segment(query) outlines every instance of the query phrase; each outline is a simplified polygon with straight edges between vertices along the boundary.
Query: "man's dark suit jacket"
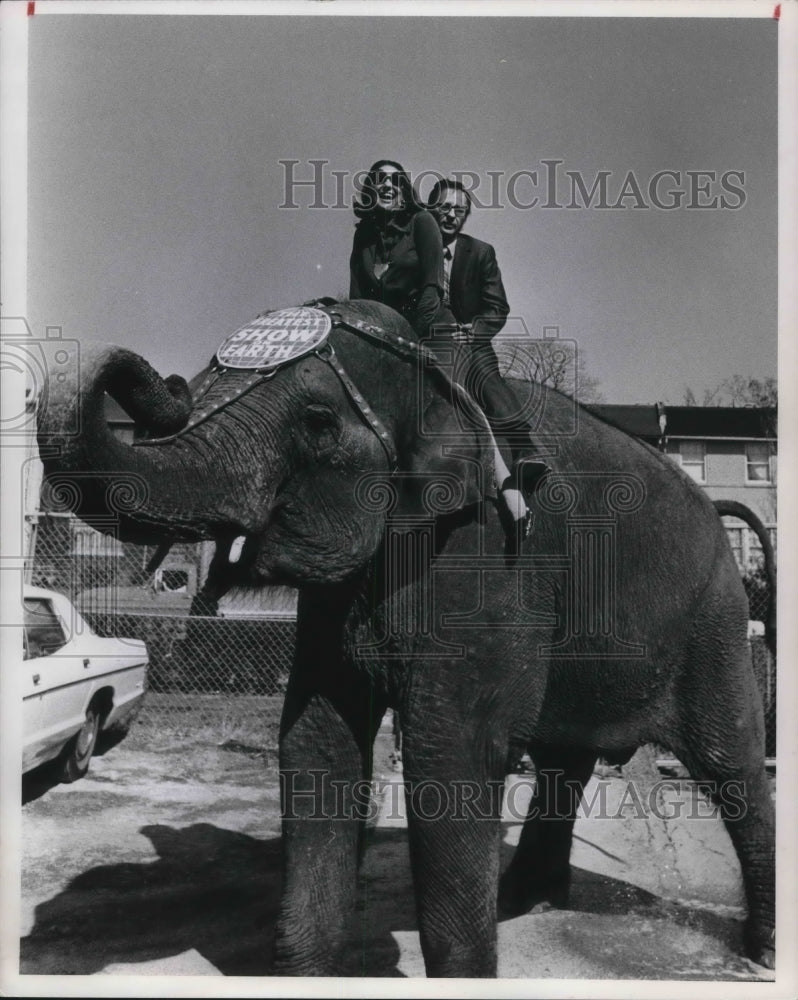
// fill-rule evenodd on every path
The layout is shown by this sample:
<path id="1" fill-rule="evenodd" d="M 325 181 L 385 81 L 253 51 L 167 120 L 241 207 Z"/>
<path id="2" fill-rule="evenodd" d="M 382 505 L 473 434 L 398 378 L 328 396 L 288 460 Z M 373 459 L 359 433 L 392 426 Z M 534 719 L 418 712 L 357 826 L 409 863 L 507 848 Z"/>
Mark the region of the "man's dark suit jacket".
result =
<path id="1" fill-rule="evenodd" d="M 465 234 L 458 234 L 456 238 L 449 288 L 450 308 L 459 323 L 474 323 L 474 341 L 479 342 L 489 342 L 502 328 L 509 313 L 509 308 L 494 249 L 491 245 Z"/>

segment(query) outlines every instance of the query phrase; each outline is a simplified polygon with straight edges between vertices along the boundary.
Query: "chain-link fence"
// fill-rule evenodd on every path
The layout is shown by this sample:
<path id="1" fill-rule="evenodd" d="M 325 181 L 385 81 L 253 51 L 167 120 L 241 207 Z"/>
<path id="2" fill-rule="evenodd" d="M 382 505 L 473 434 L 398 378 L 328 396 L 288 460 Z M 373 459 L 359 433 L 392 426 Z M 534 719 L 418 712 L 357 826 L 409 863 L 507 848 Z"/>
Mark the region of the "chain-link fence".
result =
<path id="1" fill-rule="evenodd" d="M 749 601 L 749 619 L 758 631 L 751 635 L 752 660 L 755 674 L 762 697 L 765 716 L 766 744 L 766 753 L 768 757 L 775 757 L 776 751 L 776 662 L 768 647 L 765 636 L 765 625 L 770 616 L 771 586 L 762 564 L 756 565 L 743 575 L 743 582 Z"/>
<path id="2" fill-rule="evenodd" d="M 31 519 L 29 583 L 65 594 L 92 628 L 100 635 L 144 640 L 149 656 L 148 693 L 138 721 L 144 726 L 179 734 L 192 731 L 191 719 L 209 736 L 215 727 L 219 738 L 242 729 L 253 732 L 252 716 L 266 704 L 273 716 L 273 701 L 284 693 L 295 644 L 295 593 L 288 588 L 266 587 L 254 593 L 234 591 L 220 603 L 218 616 L 192 615 L 192 602 L 204 578 L 213 551 L 211 545 L 175 545 L 157 571 L 147 570 L 154 548 L 127 544 L 92 530 L 72 516 L 42 512 Z M 240 706 L 241 726 L 235 719 Z"/>
<path id="3" fill-rule="evenodd" d="M 743 583 L 749 602 L 749 619 L 763 623 L 768 620 L 770 608 L 770 584 L 763 568 L 758 568 L 743 575 Z"/>
<path id="4" fill-rule="evenodd" d="M 264 588 L 254 597 L 240 594 L 221 604 L 217 617 L 190 615 L 192 600 L 207 571 L 210 553 L 197 545 L 176 546 L 157 573 L 146 571 L 152 548 L 124 544 L 91 530 L 71 516 L 41 514 L 36 517 L 29 582 L 65 593 L 95 630 L 103 635 L 144 639 L 150 658 L 149 683 L 151 708 L 158 706 L 158 718 L 163 720 L 165 713 L 183 714 L 201 702 L 207 709 L 208 697 L 224 696 L 226 721 L 235 715 L 235 705 L 257 696 L 279 697 L 285 688 L 295 642 L 295 595 L 284 588 Z M 776 710 L 776 666 L 763 636 L 754 634 L 751 639 L 754 668 L 765 710 L 768 756 L 775 756 Z M 759 622 L 766 622 L 769 594 L 767 579 L 760 573 L 749 573 L 744 580 L 751 608 L 749 618 Z M 148 713 L 146 705 L 141 718 L 146 724 Z"/>
<path id="5" fill-rule="evenodd" d="M 755 636 L 751 638 L 752 658 L 755 675 L 762 697 L 765 720 L 766 748 L 766 756 L 773 759 L 776 755 L 776 662 L 769 649 L 763 636 Z"/>
<path id="6" fill-rule="evenodd" d="M 295 619 L 251 619 L 241 620 L 203 616 L 176 616 L 137 614 L 100 614 L 86 613 L 86 620 L 101 635 L 135 638 L 145 641 L 149 656 L 149 687 L 151 691 L 164 693 L 191 692 L 231 695 L 271 695 L 284 693 L 295 642 Z"/>

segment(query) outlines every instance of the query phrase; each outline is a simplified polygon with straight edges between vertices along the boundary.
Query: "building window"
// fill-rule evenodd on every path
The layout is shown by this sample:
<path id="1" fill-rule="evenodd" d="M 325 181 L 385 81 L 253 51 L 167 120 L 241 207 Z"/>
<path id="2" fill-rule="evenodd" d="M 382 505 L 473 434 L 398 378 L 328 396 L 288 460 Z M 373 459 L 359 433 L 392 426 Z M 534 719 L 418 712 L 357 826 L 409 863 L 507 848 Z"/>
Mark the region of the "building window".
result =
<path id="1" fill-rule="evenodd" d="M 747 573 L 755 573 L 764 568 L 764 553 L 762 547 L 758 538 L 754 532 L 749 530 L 748 533 L 748 549 L 745 569 Z"/>
<path id="2" fill-rule="evenodd" d="M 759 539 L 754 531 L 749 528 L 746 533 L 748 542 L 746 558 L 746 568 L 750 573 L 764 568 L 765 562 L 764 553 Z M 776 550 L 776 527 L 766 528 L 775 554 Z"/>
<path id="3" fill-rule="evenodd" d="M 706 444 L 702 441 L 681 441 L 679 447 L 679 451 L 682 468 L 696 481 L 702 483 L 706 481 Z"/>
<path id="4" fill-rule="evenodd" d="M 733 555 L 739 569 L 743 575 L 755 574 L 764 570 L 764 554 L 759 540 L 756 534 L 752 529 L 736 519 L 723 522 Z M 767 529 L 775 553 L 776 539 L 776 527 L 768 527 Z"/>
<path id="5" fill-rule="evenodd" d="M 743 533 L 742 527 L 728 527 L 727 525 L 726 530 L 729 541 L 735 560 L 740 571 L 744 572 Z"/>
<path id="6" fill-rule="evenodd" d="M 746 482 L 764 482 L 769 483 L 771 479 L 770 460 L 770 445 L 766 442 L 746 443 Z"/>

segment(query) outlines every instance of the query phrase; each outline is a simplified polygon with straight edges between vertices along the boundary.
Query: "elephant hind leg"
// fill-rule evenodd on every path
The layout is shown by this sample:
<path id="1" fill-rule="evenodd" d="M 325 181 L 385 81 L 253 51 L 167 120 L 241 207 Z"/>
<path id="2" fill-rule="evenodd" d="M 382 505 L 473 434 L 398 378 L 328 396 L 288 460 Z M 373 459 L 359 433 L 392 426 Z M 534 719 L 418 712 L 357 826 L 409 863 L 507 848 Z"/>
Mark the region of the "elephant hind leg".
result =
<path id="1" fill-rule="evenodd" d="M 743 642 L 731 657 L 731 668 L 722 688 L 704 686 L 701 692 L 693 691 L 691 700 L 694 710 L 683 738 L 683 745 L 673 747 L 695 781 L 708 782 L 739 859 L 748 907 L 745 940 L 746 951 L 751 959 L 769 968 L 774 968 L 775 886 L 775 814 L 764 762 L 764 723 L 761 699 L 750 663 L 750 651 Z"/>
<path id="2" fill-rule="evenodd" d="M 499 910 L 506 917 L 526 912 L 542 903 L 562 908 L 567 905 L 570 885 L 570 855 L 574 823 L 585 785 L 591 776 L 596 759 L 595 751 L 569 748 L 544 748 L 531 751 L 536 770 L 536 786 L 513 859 L 501 878 L 499 890 Z"/>

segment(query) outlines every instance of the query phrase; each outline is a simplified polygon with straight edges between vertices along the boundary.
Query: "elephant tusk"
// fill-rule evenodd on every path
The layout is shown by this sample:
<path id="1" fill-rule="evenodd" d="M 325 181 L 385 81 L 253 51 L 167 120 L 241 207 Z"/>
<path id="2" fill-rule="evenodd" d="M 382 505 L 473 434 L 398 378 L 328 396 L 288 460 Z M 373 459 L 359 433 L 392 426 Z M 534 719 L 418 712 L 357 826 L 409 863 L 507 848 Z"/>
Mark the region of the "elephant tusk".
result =
<path id="1" fill-rule="evenodd" d="M 235 538 L 230 547 L 228 555 L 228 560 L 231 565 L 239 561 L 245 540 L 245 536 L 242 535 Z"/>

